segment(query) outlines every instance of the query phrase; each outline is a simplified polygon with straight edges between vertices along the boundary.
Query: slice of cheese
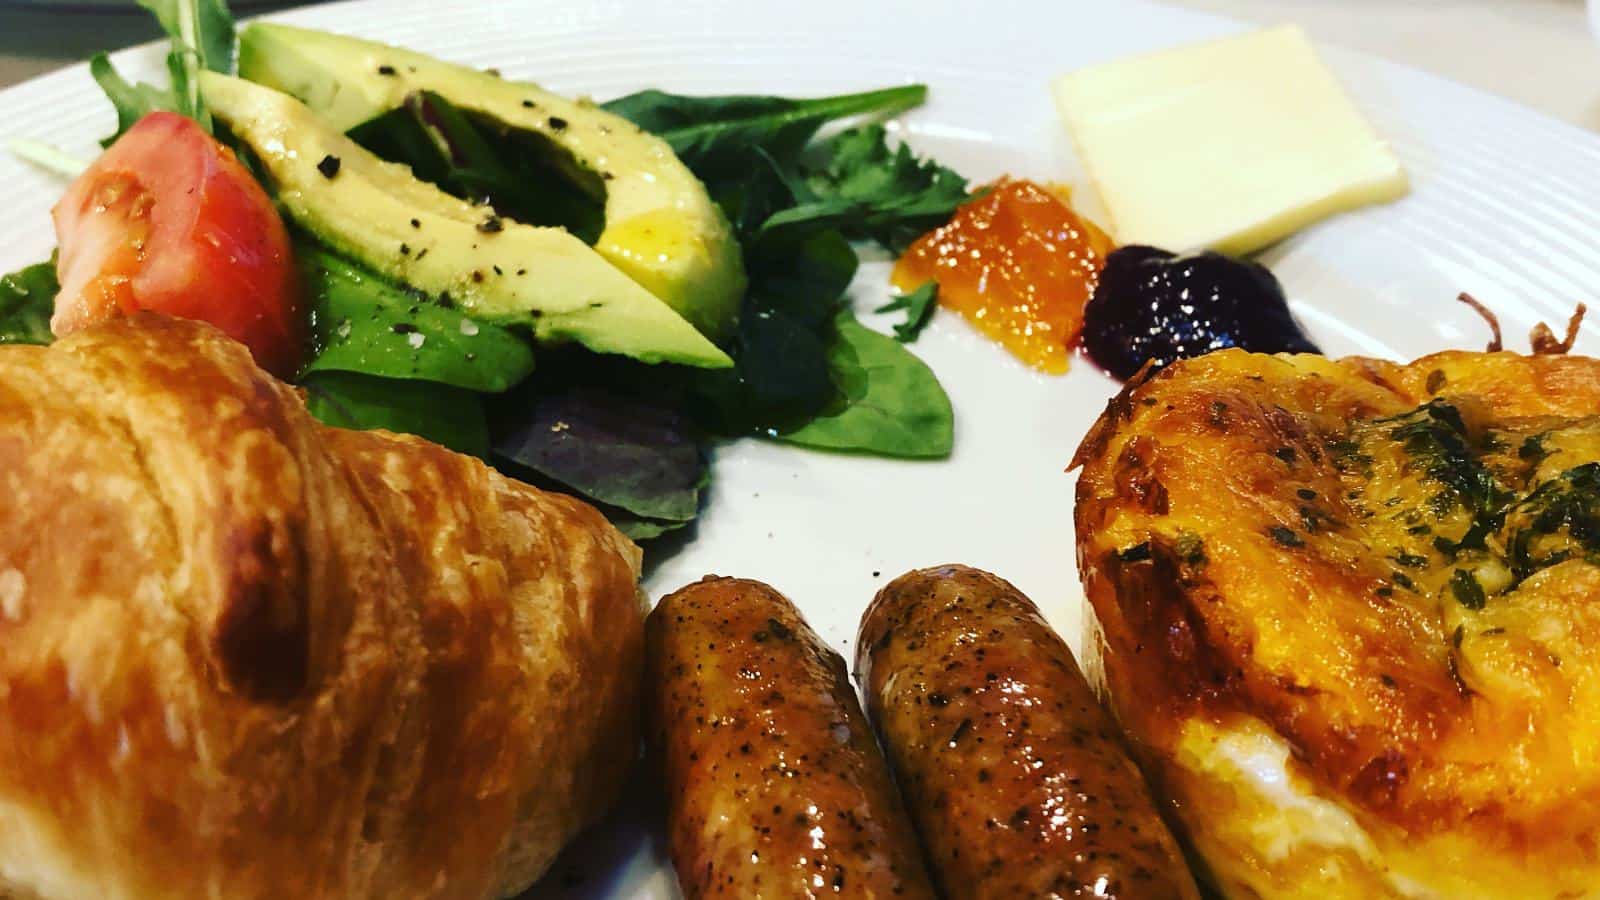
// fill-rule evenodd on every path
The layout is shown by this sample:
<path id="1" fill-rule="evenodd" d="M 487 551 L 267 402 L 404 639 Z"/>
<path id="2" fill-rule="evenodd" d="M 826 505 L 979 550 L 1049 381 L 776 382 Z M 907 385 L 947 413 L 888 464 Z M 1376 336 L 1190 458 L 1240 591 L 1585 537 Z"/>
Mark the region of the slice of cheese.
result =
<path id="1" fill-rule="evenodd" d="M 1149 244 L 1180 252 L 1207 248 L 1240 255 L 1257 250 L 1331 214 L 1403 196 L 1409 187 L 1400 162 L 1355 107 L 1297 26 L 1282 26 L 1095 66 L 1064 75 L 1053 85 L 1056 102 L 1121 244 Z"/>

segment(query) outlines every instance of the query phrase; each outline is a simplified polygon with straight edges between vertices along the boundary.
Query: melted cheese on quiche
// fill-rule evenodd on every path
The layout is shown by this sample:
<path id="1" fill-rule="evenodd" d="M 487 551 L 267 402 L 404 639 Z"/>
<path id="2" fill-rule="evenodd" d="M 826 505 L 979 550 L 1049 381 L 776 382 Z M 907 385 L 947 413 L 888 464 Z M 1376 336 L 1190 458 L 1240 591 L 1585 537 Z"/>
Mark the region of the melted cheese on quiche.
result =
<path id="1" fill-rule="evenodd" d="M 1192 841 L 1231 895 L 1273 897 L 1581 897 L 1600 889 L 1600 644 L 1600 361 L 1476 353 L 1444 353 L 1408 364 L 1223 352 L 1173 365 L 1116 399 L 1081 447 L 1077 513 L 1080 567 L 1101 635 L 1101 664 L 1112 702 Z"/>

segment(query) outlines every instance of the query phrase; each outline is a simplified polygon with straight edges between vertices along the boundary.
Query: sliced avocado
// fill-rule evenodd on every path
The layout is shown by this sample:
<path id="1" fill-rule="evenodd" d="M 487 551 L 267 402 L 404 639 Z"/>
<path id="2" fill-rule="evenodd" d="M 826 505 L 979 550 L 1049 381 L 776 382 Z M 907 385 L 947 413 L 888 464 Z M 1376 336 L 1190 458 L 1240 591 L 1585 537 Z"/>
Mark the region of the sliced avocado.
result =
<path id="1" fill-rule="evenodd" d="M 251 23 L 240 34 L 239 75 L 296 96 L 341 132 L 401 106 L 412 92 L 430 91 L 464 110 L 547 139 L 570 155 L 574 164 L 604 181 L 606 225 L 594 249 L 716 340 L 731 332 L 746 283 L 740 253 L 728 223 L 701 183 L 662 140 L 587 101 L 562 98 L 528 82 L 517 82 L 380 43 L 273 23 Z"/>
<path id="2" fill-rule="evenodd" d="M 504 220 L 415 178 L 407 167 L 382 161 L 331 127 L 293 97 L 244 80 L 202 72 L 201 89 L 210 111 L 257 154 L 287 215 L 331 247 L 402 283 L 450 300 L 475 315 L 498 323 L 530 325 L 539 340 L 574 340 L 591 349 L 652 362 L 671 362 L 710 368 L 731 367 L 731 359 L 673 309 L 573 235 L 560 228 L 535 227 Z"/>

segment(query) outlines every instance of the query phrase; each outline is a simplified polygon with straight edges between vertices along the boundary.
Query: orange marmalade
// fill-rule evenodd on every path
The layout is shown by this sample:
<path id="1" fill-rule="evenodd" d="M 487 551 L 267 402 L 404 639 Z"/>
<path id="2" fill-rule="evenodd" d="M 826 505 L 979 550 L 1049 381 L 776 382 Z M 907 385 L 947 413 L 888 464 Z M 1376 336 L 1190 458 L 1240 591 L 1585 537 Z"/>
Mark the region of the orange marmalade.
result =
<path id="1" fill-rule="evenodd" d="M 1079 336 L 1085 306 L 1095 290 L 1105 257 L 1115 246 L 1109 237 L 1087 220 L 1079 217 L 1059 196 L 1032 181 L 1003 179 L 981 198 L 963 205 L 946 225 L 921 237 L 899 258 L 892 275 L 894 285 L 907 292 L 931 280 L 939 282 L 939 304 L 961 313 L 981 331 L 1024 362 L 1044 372 L 1059 374 L 1068 369 L 1069 348 Z"/>

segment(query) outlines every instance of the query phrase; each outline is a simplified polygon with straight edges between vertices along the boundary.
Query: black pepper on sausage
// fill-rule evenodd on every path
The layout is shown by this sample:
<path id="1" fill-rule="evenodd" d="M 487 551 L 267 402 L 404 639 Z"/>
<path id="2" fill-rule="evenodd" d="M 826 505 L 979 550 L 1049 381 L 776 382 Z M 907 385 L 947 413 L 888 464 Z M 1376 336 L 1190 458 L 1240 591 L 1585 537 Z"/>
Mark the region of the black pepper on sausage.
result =
<path id="1" fill-rule="evenodd" d="M 709 577 L 665 597 L 647 621 L 651 752 L 665 773 L 670 853 L 685 897 L 779 898 L 830 896 L 873 898 L 934 898 L 920 851 L 840 656 L 825 645 L 786 598 L 761 582 Z"/>
<path id="2" fill-rule="evenodd" d="M 871 713 L 928 856 L 936 884 L 950 900 L 1007 900 L 1026 897 L 1107 897 L 1134 900 L 1198 900 L 1198 891 L 1111 719 L 1098 702 L 1064 643 L 1048 626 L 1032 602 L 1010 584 L 988 572 L 952 565 L 910 572 L 883 588 L 865 613 L 858 633 L 857 664 Z"/>

